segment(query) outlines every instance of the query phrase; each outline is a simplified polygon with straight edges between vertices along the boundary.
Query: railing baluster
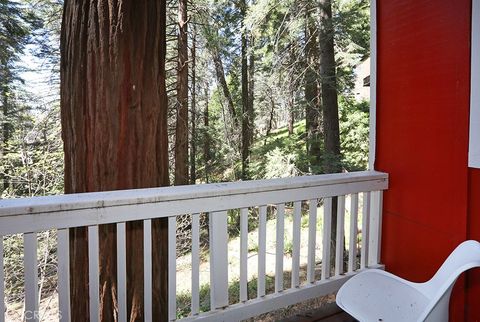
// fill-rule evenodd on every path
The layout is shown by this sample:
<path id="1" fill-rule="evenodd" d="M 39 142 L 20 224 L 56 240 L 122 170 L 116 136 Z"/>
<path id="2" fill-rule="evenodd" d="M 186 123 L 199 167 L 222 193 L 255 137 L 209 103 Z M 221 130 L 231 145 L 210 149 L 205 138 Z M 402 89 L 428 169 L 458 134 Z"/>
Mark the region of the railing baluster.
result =
<path id="1" fill-rule="evenodd" d="M 350 219 L 350 229 L 349 248 L 348 271 L 350 274 L 356 270 L 356 262 L 357 246 L 358 224 L 358 194 L 356 193 L 351 195 Z"/>
<path id="2" fill-rule="evenodd" d="M 126 225 L 123 221 L 123 223 L 117 223 L 117 269 L 118 307 L 118 318 L 119 322 L 127 322 L 127 307 L 126 272 Z"/>
<path id="3" fill-rule="evenodd" d="M 227 212 L 225 211 L 210 213 L 209 220 L 210 252 L 210 264 L 211 310 L 219 309 L 228 306 L 228 245 L 227 222 Z"/>
<path id="4" fill-rule="evenodd" d="M 25 320 L 32 321 L 38 321 L 38 310 L 39 306 L 38 301 L 38 278 L 37 255 L 37 233 L 24 233 L 24 258 L 25 280 Z"/>
<path id="5" fill-rule="evenodd" d="M 277 293 L 283 291 L 283 269 L 284 247 L 284 224 L 285 204 L 277 204 L 276 232 L 276 261 L 275 265 L 276 270 L 275 275 L 275 292 Z"/>
<path id="6" fill-rule="evenodd" d="M 168 316 L 169 320 L 176 320 L 176 232 L 176 218 L 177 217 L 173 216 L 168 218 Z M 152 321 L 150 320 L 144 319 L 147 321 Z"/>
<path id="7" fill-rule="evenodd" d="M 266 272 L 266 216 L 267 206 L 259 206 L 259 220 L 258 239 L 259 237 L 258 244 L 258 275 L 257 296 L 261 297 L 265 296 L 266 292 L 265 278 Z"/>
<path id="8" fill-rule="evenodd" d="M 380 263 L 381 243 L 382 217 L 383 195 L 383 191 L 374 191 L 371 195 L 371 206 L 370 221 L 369 242 L 368 265 L 375 265 Z"/>
<path id="9" fill-rule="evenodd" d="M 336 255 L 335 260 L 336 258 L 335 269 L 335 275 L 343 274 L 344 256 L 344 235 L 345 201 L 345 196 L 338 196 L 337 217 L 336 245 Z"/>
<path id="10" fill-rule="evenodd" d="M 98 226 L 88 226 L 88 247 L 89 269 L 89 304 L 90 322 L 99 322 L 99 243 Z"/>
<path id="11" fill-rule="evenodd" d="M 69 248 L 69 229 L 58 229 L 57 232 L 57 237 L 58 241 L 57 244 L 58 266 L 58 286 L 59 316 L 59 320 L 63 322 L 70 321 L 70 281 Z"/>
<path id="12" fill-rule="evenodd" d="M 152 321 L 152 223 L 150 219 L 148 219 L 143 221 L 143 240 L 144 250 L 143 254 L 144 266 L 144 317 L 145 321 Z M 170 230 L 169 235 L 170 237 Z M 170 275 L 169 278 L 170 281 Z"/>
<path id="13" fill-rule="evenodd" d="M 367 267 L 368 259 L 369 228 L 370 214 L 370 200 L 371 192 L 363 192 L 363 200 L 362 223 L 362 229 L 361 252 L 361 264 L 360 266 L 362 270 Z"/>
<path id="14" fill-rule="evenodd" d="M 0 235 L 0 322 L 5 322 L 5 301 L 4 282 L 4 252 L 3 241 L 3 237 L 4 236 Z"/>
<path id="15" fill-rule="evenodd" d="M 248 273 L 247 269 L 248 263 L 248 208 L 241 208 L 240 211 L 240 302 L 244 302 L 248 300 Z"/>
<path id="16" fill-rule="evenodd" d="M 292 241 L 293 245 L 292 254 L 292 266 L 291 287 L 294 288 L 299 287 L 299 279 L 300 257 L 300 245 L 301 239 L 300 241 L 301 235 L 300 237 L 301 231 L 301 201 L 294 202 L 293 225 L 293 232 Z"/>
<path id="17" fill-rule="evenodd" d="M 200 234 L 199 231 L 200 223 L 199 214 L 193 214 L 192 217 L 192 265 L 192 289 L 191 293 L 192 297 L 191 302 L 191 314 L 194 315 L 198 314 L 200 309 L 199 300 L 199 291 L 200 287 L 199 276 L 200 261 L 199 254 Z"/>
<path id="18" fill-rule="evenodd" d="M 317 212 L 317 199 L 309 200 L 309 221 L 308 244 L 307 277 L 307 283 L 313 283 L 315 280 L 315 269 L 316 239 Z"/>
<path id="19" fill-rule="evenodd" d="M 324 198 L 324 209 L 323 232 L 323 242 L 322 266 L 321 279 L 324 280 L 330 278 L 330 260 L 331 238 L 331 231 L 332 209 L 332 199 L 332 197 Z"/>

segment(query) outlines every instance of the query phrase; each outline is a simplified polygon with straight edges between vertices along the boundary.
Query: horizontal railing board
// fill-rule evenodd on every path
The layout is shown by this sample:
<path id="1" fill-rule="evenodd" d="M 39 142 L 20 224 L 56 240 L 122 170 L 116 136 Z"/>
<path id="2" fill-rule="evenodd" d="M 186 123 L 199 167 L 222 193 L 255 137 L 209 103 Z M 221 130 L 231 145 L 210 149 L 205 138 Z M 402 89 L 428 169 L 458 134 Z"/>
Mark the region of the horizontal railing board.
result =
<path id="1" fill-rule="evenodd" d="M 193 185 L 154 188 L 85 193 L 38 197 L 11 199 L 0 200 L 0 217 L 4 216 L 75 210 L 150 203 L 155 203 L 179 200 L 206 198 L 220 195 L 225 196 L 283 190 L 291 190 L 316 186 L 322 186 L 379 180 L 384 182 L 387 187 L 388 174 L 374 171 L 357 172 L 296 177 L 276 179 Z"/>
<path id="2" fill-rule="evenodd" d="M 366 172 L 302 177 L 272 180 L 268 185 L 265 180 L 211 185 L 199 185 L 191 186 L 185 190 L 185 186 L 96 193 L 89 193 L 89 198 L 85 198 L 80 202 L 75 200 L 81 194 L 8 200 L 2 200 L 0 208 L 0 235 L 41 231 L 55 228 L 59 229 L 167 217 L 179 214 L 221 211 L 231 209 L 282 203 L 286 202 L 336 196 L 367 191 L 385 190 L 388 186 L 388 174 L 370 171 Z M 98 199 L 103 196 L 111 198 L 101 203 Z M 113 194 L 118 194 L 117 199 L 113 200 Z M 137 194 L 137 198 L 132 198 L 131 194 Z M 51 199 L 47 205 L 45 198 Z M 14 207 L 15 201 L 21 204 Z M 183 194 L 173 192 L 181 190 Z M 125 196 L 126 192 L 130 193 L 129 197 Z M 255 188 L 252 183 L 258 183 Z M 252 189 L 245 189 L 247 185 Z M 293 183 L 289 186 L 286 182 Z"/>
<path id="3" fill-rule="evenodd" d="M 348 280 L 361 270 L 353 274 L 347 274 L 334 277 L 303 286 L 299 288 L 291 288 L 278 293 L 271 294 L 264 297 L 251 300 L 244 303 L 240 303 L 229 306 L 223 310 L 216 310 L 201 314 L 197 316 L 193 316 L 177 320 L 181 322 L 199 321 L 218 322 L 228 321 L 232 322 L 244 320 L 248 318 L 253 317 L 311 299 L 331 294 L 337 292 L 340 287 Z M 384 265 L 376 265 L 368 268 L 384 269 Z"/>

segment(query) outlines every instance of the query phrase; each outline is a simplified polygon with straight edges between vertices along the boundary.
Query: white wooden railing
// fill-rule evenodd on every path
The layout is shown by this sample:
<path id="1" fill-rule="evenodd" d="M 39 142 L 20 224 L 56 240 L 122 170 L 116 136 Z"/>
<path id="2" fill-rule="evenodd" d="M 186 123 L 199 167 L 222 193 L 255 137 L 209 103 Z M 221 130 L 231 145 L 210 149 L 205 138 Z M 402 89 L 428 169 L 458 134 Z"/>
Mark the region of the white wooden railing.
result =
<path id="1" fill-rule="evenodd" d="M 65 195 L 0 201 L 0 238 L 13 234 L 24 234 L 25 295 L 24 308 L 26 312 L 38 312 L 37 232 L 57 229 L 58 247 L 58 292 L 60 320 L 69 322 L 69 239 L 68 228 L 88 226 L 89 246 L 89 276 L 91 321 L 98 321 L 99 283 L 98 224 L 117 223 L 117 273 L 120 321 L 126 321 L 125 222 L 144 219 L 144 236 L 145 294 L 151 294 L 151 219 L 169 217 L 169 320 L 176 320 L 176 216 L 191 214 L 192 243 L 191 256 L 192 288 L 191 315 L 180 321 L 237 321 L 316 297 L 336 292 L 343 283 L 359 270 L 371 267 L 380 267 L 380 254 L 382 191 L 388 187 L 388 174 L 373 171 L 254 181 L 145 189 Z M 227 212 L 231 209 L 240 209 L 240 302 L 233 305 L 228 300 L 228 255 Z M 200 312 L 199 297 L 199 214 L 209 213 L 210 295 L 210 312 Z M 258 247 L 257 298 L 247 299 L 247 255 L 248 215 L 251 208 L 258 208 Z M 266 241 L 267 205 L 273 205 L 276 215 L 275 289 L 273 294 L 266 294 Z M 284 238 L 286 203 L 293 203 L 293 243 L 290 287 L 284 289 Z M 299 283 L 302 202 L 309 205 L 307 279 L 306 283 Z M 332 202 L 337 195 L 338 203 L 336 253 L 333 258 L 330 253 Z M 3 243 L 0 243 L 0 322 L 4 321 L 4 266 Z M 317 240 L 317 204 L 323 207 L 323 225 L 322 240 Z M 151 300 L 145 297 L 145 318 L 151 320 Z M 345 247 L 348 251 L 347 272 L 344 272 Z M 322 251 L 321 261 L 314 255 L 320 244 Z M 357 242 L 361 235 L 361 251 L 357 255 Z M 345 221 L 345 208 L 349 209 L 349 223 Z M 315 273 L 321 267 L 321 276 L 317 277 Z"/>

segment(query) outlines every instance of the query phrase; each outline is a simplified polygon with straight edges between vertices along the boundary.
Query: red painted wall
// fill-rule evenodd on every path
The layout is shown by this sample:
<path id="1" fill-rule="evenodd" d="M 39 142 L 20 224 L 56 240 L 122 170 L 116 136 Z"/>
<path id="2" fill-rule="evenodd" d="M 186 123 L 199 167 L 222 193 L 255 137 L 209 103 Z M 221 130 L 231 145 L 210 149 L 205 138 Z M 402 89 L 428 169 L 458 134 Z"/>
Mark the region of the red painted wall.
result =
<path id="1" fill-rule="evenodd" d="M 480 238 L 480 218 L 478 201 L 472 201 L 480 186 L 480 177 L 468 171 L 468 129 L 469 121 L 471 0 L 440 1 L 436 0 L 377 0 L 378 50 L 376 169 L 389 173 L 390 186 L 384 197 L 384 217 L 382 251 L 382 258 L 387 270 L 413 281 L 424 281 L 431 277 L 451 251 L 474 231 Z M 465 321 L 465 278 L 457 283 L 453 296 L 451 308 L 452 321 Z M 474 221 L 467 214 L 477 206 L 476 228 L 467 229 L 468 223 Z M 480 309 L 480 297 L 477 297 L 476 311 Z M 468 280 L 480 281 L 480 277 L 474 276 Z"/>

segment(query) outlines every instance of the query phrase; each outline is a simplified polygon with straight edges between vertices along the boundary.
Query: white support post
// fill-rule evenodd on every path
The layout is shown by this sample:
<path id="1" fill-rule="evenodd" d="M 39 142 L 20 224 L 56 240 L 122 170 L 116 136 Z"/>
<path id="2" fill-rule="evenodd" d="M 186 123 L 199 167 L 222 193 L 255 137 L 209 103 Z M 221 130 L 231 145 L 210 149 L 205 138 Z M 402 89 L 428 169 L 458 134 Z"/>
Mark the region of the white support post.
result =
<path id="1" fill-rule="evenodd" d="M 224 308 L 228 306 L 228 245 L 227 222 L 227 211 L 222 211 L 220 212 L 214 212 L 210 213 L 209 218 L 210 253 L 210 286 L 211 290 L 210 294 L 211 300 L 211 308 L 212 310 Z"/>
<path id="2" fill-rule="evenodd" d="M 266 218 L 267 206 L 259 206 L 259 218 L 258 239 L 259 237 L 258 246 L 258 275 L 257 296 L 261 297 L 265 296 L 266 292 L 266 286 L 265 282 L 266 272 Z"/>
<path id="3" fill-rule="evenodd" d="M 200 288 L 200 283 L 199 279 L 200 275 L 200 238 L 200 222 L 199 213 L 192 215 L 192 271 L 192 287 L 191 314 L 195 315 L 199 314 L 200 308 L 199 294 Z"/>
<path id="4" fill-rule="evenodd" d="M 350 219 L 350 229 L 349 248 L 348 271 L 349 273 L 353 273 L 357 268 L 356 258 L 357 256 L 357 249 L 358 227 L 358 194 L 357 193 L 351 195 Z"/>
<path id="5" fill-rule="evenodd" d="M 0 322 L 5 322 L 5 301 L 4 282 L 4 258 L 3 241 L 3 237 L 4 236 L 0 235 Z"/>
<path id="6" fill-rule="evenodd" d="M 314 283 L 315 279 L 315 266 L 316 262 L 315 258 L 316 252 L 316 236 L 317 214 L 317 209 L 318 203 L 317 199 L 310 199 L 309 202 L 309 220 L 308 243 L 308 248 L 307 271 L 307 283 Z"/>
<path id="7" fill-rule="evenodd" d="M 240 302 L 246 302 L 248 299 L 248 270 L 247 272 L 248 264 L 248 208 L 242 208 L 240 211 Z"/>
<path id="8" fill-rule="evenodd" d="M 24 258 L 25 280 L 25 320 L 30 321 L 38 321 L 39 312 L 38 289 L 38 278 L 37 255 L 37 233 L 24 233 Z"/>
<path id="9" fill-rule="evenodd" d="M 361 246 L 361 256 L 360 265 L 361 269 L 365 269 L 368 265 L 369 243 L 369 236 L 370 226 L 369 228 L 370 220 L 370 208 L 371 192 L 363 192 L 363 200 L 362 223 L 362 232 L 361 237 L 362 235 Z"/>
<path id="10" fill-rule="evenodd" d="M 168 217 L 168 317 L 170 321 L 175 320 L 176 318 L 176 232 L 176 218 L 176 216 Z"/>
<path id="11" fill-rule="evenodd" d="M 59 315 L 59 320 L 62 322 L 66 322 L 70 321 L 70 267 L 69 260 L 70 262 L 69 253 L 69 229 L 59 229 L 57 232 L 57 236 L 58 272 L 58 287 Z"/>
<path id="12" fill-rule="evenodd" d="M 277 204 L 276 232 L 276 252 L 275 275 L 275 292 L 277 293 L 283 291 L 283 269 L 284 247 L 284 222 L 285 208 L 285 204 Z"/>
<path id="13" fill-rule="evenodd" d="M 301 201 L 294 202 L 293 225 L 293 234 L 292 241 L 293 245 L 292 256 L 292 268 L 291 283 L 291 287 L 294 288 L 299 287 L 300 283 L 299 282 L 300 255 L 301 230 Z"/>
<path id="14" fill-rule="evenodd" d="M 99 294 L 99 243 L 98 226 L 88 226 L 88 247 L 89 269 L 89 304 L 90 322 L 99 322 L 99 301 L 100 303 Z"/>
<path id="15" fill-rule="evenodd" d="M 377 83 L 377 0 L 371 0 L 370 3 L 370 69 L 370 100 L 369 141 L 369 170 L 374 170 L 376 151 L 376 123 L 377 115 L 376 111 Z"/>
<path id="16" fill-rule="evenodd" d="M 344 258 L 344 229 L 345 207 L 345 196 L 341 195 L 343 196 L 338 196 L 337 209 L 337 222 L 336 241 L 335 274 L 337 276 L 343 274 Z"/>
<path id="17" fill-rule="evenodd" d="M 375 191 L 371 193 L 371 206 L 369 228 L 369 240 L 368 265 L 372 266 L 380 263 L 381 247 L 382 216 L 383 191 Z"/>
<path id="18" fill-rule="evenodd" d="M 332 199 L 333 198 L 329 197 L 324 199 L 324 209 L 323 232 L 323 243 L 322 266 L 321 279 L 324 280 L 330 278 L 330 260 L 331 240 L 332 206 Z"/>
<path id="19" fill-rule="evenodd" d="M 118 307 L 118 322 L 127 322 L 127 291 L 126 287 L 127 282 L 126 271 L 126 222 L 117 223 L 117 269 Z"/>
<path id="20" fill-rule="evenodd" d="M 470 84 L 470 109 L 469 132 L 469 153 L 468 166 L 474 168 L 480 168 L 480 95 L 479 91 L 480 83 L 480 0 L 473 0 L 472 3 L 471 40 L 471 61 Z"/>

